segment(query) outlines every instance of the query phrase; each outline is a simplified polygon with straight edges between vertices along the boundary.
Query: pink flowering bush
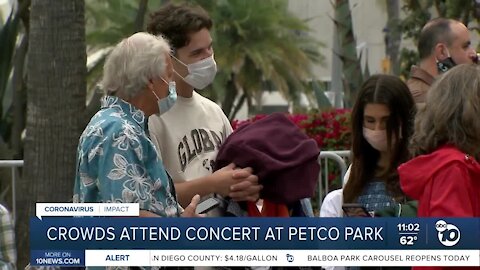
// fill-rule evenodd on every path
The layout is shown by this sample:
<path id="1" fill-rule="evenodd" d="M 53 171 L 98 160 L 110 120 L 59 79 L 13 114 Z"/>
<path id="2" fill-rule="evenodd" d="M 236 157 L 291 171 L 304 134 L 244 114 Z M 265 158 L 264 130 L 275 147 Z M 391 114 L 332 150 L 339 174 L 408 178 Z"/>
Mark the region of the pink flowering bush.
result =
<path id="1" fill-rule="evenodd" d="M 286 116 L 310 137 L 316 141 L 321 150 L 346 150 L 350 149 L 350 115 L 351 111 L 348 109 L 335 109 L 323 112 L 314 112 L 303 114 L 290 114 Z M 267 116 L 265 115 L 256 115 L 251 118 L 246 120 L 235 120 L 231 123 L 234 130 L 241 125 L 248 122 L 254 122 Z"/>

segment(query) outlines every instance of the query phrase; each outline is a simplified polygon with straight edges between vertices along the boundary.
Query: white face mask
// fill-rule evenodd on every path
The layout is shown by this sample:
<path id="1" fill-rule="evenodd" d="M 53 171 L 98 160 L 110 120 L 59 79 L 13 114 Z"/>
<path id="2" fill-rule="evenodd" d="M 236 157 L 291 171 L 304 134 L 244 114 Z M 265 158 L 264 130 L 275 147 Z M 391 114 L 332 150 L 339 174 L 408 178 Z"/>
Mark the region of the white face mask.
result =
<path id="1" fill-rule="evenodd" d="M 386 129 L 382 130 L 372 130 L 365 127 L 363 127 L 363 135 L 364 137 L 371 146 L 375 149 L 380 152 L 386 152 L 387 150 L 387 134 Z"/>
<path id="2" fill-rule="evenodd" d="M 175 71 L 184 81 L 193 87 L 198 90 L 204 89 L 207 86 L 212 83 L 215 77 L 217 71 L 217 67 L 213 55 L 209 57 L 192 64 L 187 65 L 174 56 L 172 55 L 177 61 L 187 67 L 189 74 L 185 77 L 183 77 Z"/>

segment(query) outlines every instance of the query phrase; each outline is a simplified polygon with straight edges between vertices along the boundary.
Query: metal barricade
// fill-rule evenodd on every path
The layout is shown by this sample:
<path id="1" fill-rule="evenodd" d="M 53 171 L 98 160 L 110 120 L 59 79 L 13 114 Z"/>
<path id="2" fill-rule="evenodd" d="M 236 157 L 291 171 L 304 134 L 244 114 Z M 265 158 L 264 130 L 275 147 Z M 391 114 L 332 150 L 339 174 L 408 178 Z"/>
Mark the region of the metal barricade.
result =
<path id="1" fill-rule="evenodd" d="M 350 150 L 342 150 L 340 151 L 322 151 L 318 157 L 318 161 L 321 166 L 321 170 L 319 174 L 319 207 L 321 207 L 321 204 L 324 197 L 329 191 L 328 186 L 328 177 L 329 173 L 328 160 L 332 160 L 337 164 L 340 169 L 342 182 L 347 169 L 347 164 L 345 160 L 350 154 Z M 13 219 L 16 220 L 16 168 L 24 166 L 24 160 L 0 160 L 0 167 L 4 167 L 11 168 L 11 172 L 12 176 L 11 180 L 12 190 L 12 209 Z"/>
<path id="2" fill-rule="evenodd" d="M 320 208 L 324 197 L 329 191 L 329 182 L 328 178 L 329 172 L 328 160 L 332 160 L 337 164 L 340 169 L 340 178 L 343 185 L 343 179 L 348 167 L 345 159 L 350 156 L 350 150 L 342 150 L 340 151 L 321 151 L 318 157 L 318 161 L 321 166 L 321 170 L 319 174 L 319 189 L 318 198 L 319 210 Z"/>
<path id="3" fill-rule="evenodd" d="M 0 160 L 0 167 L 4 167 L 11 168 L 11 172 L 12 198 L 12 210 L 13 220 L 16 221 L 16 168 L 25 166 L 24 165 L 24 161 L 22 160 Z"/>

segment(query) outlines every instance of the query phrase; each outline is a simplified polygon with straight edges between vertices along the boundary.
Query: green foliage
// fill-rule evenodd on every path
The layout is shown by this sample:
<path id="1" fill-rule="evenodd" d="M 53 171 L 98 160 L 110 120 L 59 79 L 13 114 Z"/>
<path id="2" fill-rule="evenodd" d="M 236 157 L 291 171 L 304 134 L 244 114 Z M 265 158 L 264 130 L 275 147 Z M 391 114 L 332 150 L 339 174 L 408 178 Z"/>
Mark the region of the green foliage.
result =
<path id="1" fill-rule="evenodd" d="M 90 56 L 95 52 L 107 48 L 116 44 L 121 40 L 129 36 L 135 32 L 135 19 L 139 14 L 139 1 L 135 0 L 124 0 L 120 1 L 114 0 L 99 1 L 93 0 L 86 0 L 86 32 L 87 46 Z M 109 51 L 101 56 L 94 64 L 88 67 L 88 71 L 87 86 L 88 96 L 91 96 L 96 87 L 97 83 L 100 79 L 102 75 L 102 70 L 105 59 Z M 157 8 L 163 1 L 150 1 L 147 9 L 153 10 Z M 148 12 L 144 13 L 139 15 L 147 16 Z"/>
<path id="2" fill-rule="evenodd" d="M 305 22 L 292 15 L 288 10 L 288 2 L 284 0 L 266 0 L 255 2 L 239 0 L 198 0 L 190 2 L 195 2 L 203 7 L 208 11 L 214 22 L 214 27 L 212 34 L 214 41 L 215 55 L 219 70 L 215 83 L 202 93 L 214 100 L 224 100 L 227 92 L 232 91 L 231 87 L 236 87 L 236 93 L 246 95 L 246 100 L 251 100 L 258 91 L 271 90 L 278 90 L 288 99 L 298 102 L 301 91 L 313 96 L 313 90 L 305 81 L 312 78 L 311 69 L 311 63 L 320 63 L 323 59 L 319 52 L 320 43 L 312 39 L 309 35 L 310 30 Z M 113 45 L 133 32 L 135 19 L 138 8 L 138 1 L 132 0 L 119 1 L 113 0 L 100 1 L 86 0 L 87 42 L 90 48 L 100 48 Z M 92 67 L 92 71 L 89 77 L 89 85 L 94 86 L 101 73 L 98 67 Z M 158 8 L 162 1 L 150 1 L 147 14 Z M 233 106 L 228 112 L 233 111 Z M 264 85 L 270 88 L 264 89 Z M 237 95 L 231 95 L 234 99 Z"/>
<path id="3" fill-rule="evenodd" d="M 332 105 L 328 99 L 325 94 L 325 91 L 327 91 L 326 83 L 318 81 L 312 81 L 311 83 L 311 87 L 314 92 L 315 98 L 317 102 L 317 107 L 321 110 L 329 109 L 332 108 Z"/>
<path id="4" fill-rule="evenodd" d="M 11 68 L 11 63 L 13 56 L 18 30 L 18 24 L 19 20 L 18 16 L 14 15 L 13 10 L 8 17 L 5 23 L 0 30 L 0 40 L 3 40 L 0 43 L 0 57 L 2 60 L 0 63 L 0 96 L 3 96 L 8 80 L 9 75 Z"/>
<path id="5" fill-rule="evenodd" d="M 401 21 L 401 25 L 404 39 L 412 39 L 415 45 L 417 44 L 419 35 L 423 26 L 431 19 L 438 17 L 442 17 L 455 19 L 461 21 L 466 25 L 474 18 L 478 22 L 477 10 L 474 1 L 470 0 L 404 0 L 403 11 L 408 15 Z M 409 77 L 409 72 L 411 65 L 419 62 L 418 53 L 415 47 L 415 50 L 403 49 L 401 53 L 401 76 L 405 78 Z M 476 28 L 476 31 L 479 32 L 480 28 Z"/>
<path id="6" fill-rule="evenodd" d="M 135 32 L 135 19 L 139 12 L 139 0 L 124 0 L 120 1 L 116 0 L 106 0 L 102 1 L 92 0 L 85 0 L 86 8 L 86 29 L 87 45 L 90 47 L 107 47 L 116 44 L 122 39 L 129 36 Z M 140 14 L 147 17 L 149 12 L 158 8 L 164 1 L 149 1 L 146 14 Z"/>
<path id="7" fill-rule="evenodd" d="M 134 20 L 137 10 L 137 1 L 131 0 L 120 1 L 112 0 L 101 1 L 91 0 L 86 0 L 86 32 L 87 44 L 95 47 L 115 44 L 133 32 Z"/>
<path id="8" fill-rule="evenodd" d="M 357 54 L 356 44 L 356 40 L 353 33 L 353 29 L 351 12 L 349 4 L 349 0 L 336 0 L 334 5 L 335 11 L 334 22 L 336 27 L 336 31 L 338 31 L 338 36 L 341 48 L 339 56 L 343 64 L 343 75 L 345 79 L 344 89 L 346 107 L 350 107 L 353 103 L 353 101 L 363 82 L 366 78 L 363 73 L 360 62 L 360 58 Z"/>
<path id="9" fill-rule="evenodd" d="M 196 2 L 205 8 L 210 14 L 214 22 L 213 32 L 215 55 L 220 70 L 216 81 L 210 91 L 210 96 L 223 99 L 227 91 L 233 91 L 226 87 L 229 82 L 247 95 L 247 99 L 252 99 L 258 91 L 271 90 L 279 90 L 284 97 L 294 102 L 298 101 L 301 92 L 312 92 L 312 88 L 303 82 L 313 77 L 311 70 L 311 63 L 321 63 L 323 59 L 318 49 L 323 46 L 309 35 L 310 30 L 306 22 L 292 15 L 288 10 L 288 2 L 284 0 L 267 0 L 254 2 L 239 0 L 215 0 L 197 0 Z M 272 87 L 266 90 L 264 86 Z M 231 112 L 228 108 L 227 115 Z"/>
<path id="10" fill-rule="evenodd" d="M 8 140 L 12 120 L 9 116 L 7 112 L 11 107 L 12 103 L 11 98 L 11 88 L 8 88 L 12 67 L 12 63 L 18 31 L 19 17 L 14 15 L 13 10 L 0 30 L 0 47 L 0 64 L 0 134 L 5 142 Z M 10 99 L 6 100 L 6 96 L 10 96 Z"/>
<path id="11" fill-rule="evenodd" d="M 412 39 L 416 45 L 422 27 L 431 19 L 432 15 L 429 9 L 434 2 L 430 0 L 425 3 L 421 4 L 421 2 L 417 0 L 405 0 L 402 9 L 407 15 L 401 22 L 401 27 L 404 39 Z M 419 62 L 418 53 L 416 49 L 410 49 L 402 48 L 400 56 L 400 67 L 401 65 L 400 73 L 401 77 L 408 78 L 411 66 Z"/>

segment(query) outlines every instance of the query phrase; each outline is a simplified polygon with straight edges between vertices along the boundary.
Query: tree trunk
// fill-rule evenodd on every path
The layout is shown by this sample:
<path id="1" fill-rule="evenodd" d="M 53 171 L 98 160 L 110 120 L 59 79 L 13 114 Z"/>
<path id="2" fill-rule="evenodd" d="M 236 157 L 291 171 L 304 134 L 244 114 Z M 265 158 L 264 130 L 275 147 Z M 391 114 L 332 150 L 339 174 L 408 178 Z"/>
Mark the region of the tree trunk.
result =
<path id="1" fill-rule="evenodd" d="M 400 9 L 399 4 L 399 0 L 387 0 L 387 12 L 388 16 L 387 27 L 388 31 L 386 34 L 386 38 L 388 42 L 386 42 L 386 46 L 387 54 L 391 62 L 392 73 L 397 76 L 401 73 L 400 72 L 399 51 L 401 39 L 401 34 L 399 14 Z"/>
<path id="2" fill-rule="evenodd" d="M 434 0 L 434 5 L 436 10 L 438 14 L 438 17 L 446 17 L 446 8 L 444 4 L 444 0 Z M 424 1 L 423 4 L 425 6 L 427 6 L 428 1 Z"/>
<path id="3" fill-rule="evenodd" d="M 342 106 L 344 96 L 343 79 L 343 64 L 340 58 L 341 50 L 339 38 L 338 27 L 336 23 L 333 24 L 333 38 L 332 59 L 331 82 L 331 89 L 327 89 L 335 94 L 334 99 L 334 104 L 333 102 L 335 108 L 341 108 Z M 335 16 L 339 13 L 335 12 Z M 336 21 L 340 18 L 335 18 Z"/>
<path id="4" fill-rule="evenodd" d="M 235 106 L 234 105 L 233 111 L 230 118 L 228 119 L 233 120 L 234 120 L 237 114 L 238 113 L 245 102 L 246 98 L 246 94 L 244 92 L 240 98 Z"/>
<path id="5" fill-rule="evenodd" d="M 255 109 L 254 107 L 255 114 L 259 114 L 262 110 L 263 106 L 263 92 L 261 91 L 255 91 L 253 94 L 253 95 L 255 102 Z"/>
<path id="6" fill-rule="evenodd" d="M 28 75 L 27 87 L 28 91 L 27 106 L 27 134 L 25 144 L 25 165 L 24 176 L 19 183 L 19 215 L 17 226 L 19 258 L 18 268 L 22 270 L 28 262 L 29 254 L 28 231 L 29 217 L 34 216 L 35 202 L 66 202 L 71 201 L 76 164 L 76 150 L 80 134 L 82 130 L 82 113 L 85 109 L 86 89 L 86 58 L 84 4 L 84 0 L 59 1 L 55 0 L 32 0 L 27 69 Z"/>
<path id="7" fill-rule="evenodd" d="M 137 13 L 136 16 L 134 26 L 134 33 L 144 31 L 144 21 L 148 6 L 148 0 L 140 0 Z"/>
<path id="8" fill-rule="evenodd" d="M 231 115 L 233 108 L 235 99 L 237 95 L 238 91 L 238 90 L 235 84 L 235 74 L 232 73 L 231 78 L 227 83 L 226 87 L 227 87 L 226 93 L 224 99 L 222 103 L 222 109 L 227 117 L 231 120 Z"/>

